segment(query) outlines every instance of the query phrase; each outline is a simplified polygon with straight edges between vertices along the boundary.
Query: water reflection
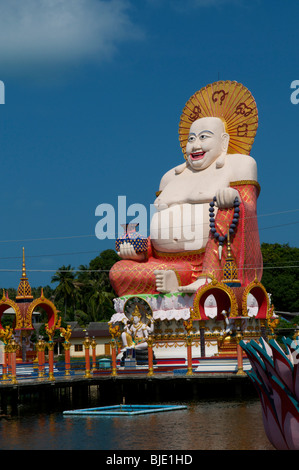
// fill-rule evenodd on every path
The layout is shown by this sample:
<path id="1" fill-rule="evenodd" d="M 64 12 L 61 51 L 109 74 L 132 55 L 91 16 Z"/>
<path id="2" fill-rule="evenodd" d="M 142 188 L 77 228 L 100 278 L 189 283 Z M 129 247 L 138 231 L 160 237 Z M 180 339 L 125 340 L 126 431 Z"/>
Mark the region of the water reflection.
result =
<path id="1" fill-rule="evenodd" d="M 66 450 L 178 450 L 274 450 L 264 433 L 260 404 L 257 399 L 242 401 L 221 401 L 217 400 L 173 403 L 187 405 L 188 409 L 147 415 L 116 417 L 89 417 L 63 416 L 61 412 L 33 414 L 23 411 L 16 417 L 1 421 L 0 440 L 0 450 L 35 450 L 39 449 Z"/>

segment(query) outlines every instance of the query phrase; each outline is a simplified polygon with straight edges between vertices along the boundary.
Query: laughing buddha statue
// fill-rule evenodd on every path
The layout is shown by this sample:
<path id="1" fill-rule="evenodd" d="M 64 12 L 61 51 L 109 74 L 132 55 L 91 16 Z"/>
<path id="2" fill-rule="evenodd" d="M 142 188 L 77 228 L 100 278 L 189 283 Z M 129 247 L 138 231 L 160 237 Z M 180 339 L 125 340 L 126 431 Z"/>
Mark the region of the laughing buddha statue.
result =
<path id="1" fill-rule="evenodd" d="M 162 177 L 156 199 L 154 203 L 156 211 L 152 218 L 146 252 L 138 252 L 128 240 L 118 246 L 121 260 L 114 265 L 110 272 L 110 281 L 118 296 L 146 293 L 152 294 L 178 292 L 194 293 L 202 285 L 214 277 L 220 281 L 223 276 L 223 268 L 227 251 L 226 241 L 229 234 L 232 254 L 238 267 L 238 274 L 242 285 L 246 285 L 256 278 L 261 279 L 262 273 L 262 262 L 256 212 L 257 200 L 260 188 L 257 179 L 257 166 L 255 161 L 249 154 L 258 127 L 258 116 L 255 102 L 250 92 L 242 85 L 236 82 L 220 81 L 202 88 L 189 99 L 182 113 L 179 128 L 179 138 L 185 162 L 171 169 Z"/>

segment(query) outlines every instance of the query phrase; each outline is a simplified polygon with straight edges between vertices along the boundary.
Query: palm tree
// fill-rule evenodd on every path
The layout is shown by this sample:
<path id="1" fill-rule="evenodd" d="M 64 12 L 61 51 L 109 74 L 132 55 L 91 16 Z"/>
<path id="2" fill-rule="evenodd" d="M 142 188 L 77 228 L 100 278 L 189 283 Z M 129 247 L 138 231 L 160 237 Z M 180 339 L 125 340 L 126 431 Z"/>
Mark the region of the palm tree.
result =
<path id="1" fill-rule="evenodd" d="M 104 282 L 103 278 L 101 281 L 95 279 L 89 280 L 89 285 L 91 289 L 91 293 L 88 304 L 89 304 L 89 308 L 92 313 L 93 318 L 97 319 L 92 321 L 106 320 L 109 316 L 109 313 L 107 316 L 106 310 L 110 312 L 113 305 L 112 300 L 114 297 L 114 293 L 106 291 L 104 287 Z"/>
<path id="2" fill-rule="evenodd" d="M 90 261 L 89 265 L 80 265 L 76 273 L 70 265 L 61 267 L 52 278 L 51 282 L 58 284 L 54 292 L 56 299 L 64 302 L 64 316 L 66 320 L 67 310 L 72 304 L 74 308 L 71 316 L 83 322 L 92 321 L 101 321 L 109 319 L 113 312 L 113 304 L 112 299 L 116 296 L 109 281 L 109 270 L 114 263 L 120 259 L 116 253 L 112 250 L 105 250 L 94 259 Z"/>
<path id="3" fill-rule="evenodd" d="M 55 298 L 58 300 L 63 299 L 64 305 L 64 317 L 66 320 L 67 314 L 67 307 L 72 303 L 74 307 L 75 296 L 78 289 L 79 285 L 75 278 L 74 268 L 69 265 L 66 266 L 62 265 L 52 278 L 51 281 L 53 283 L 59 283 L 55 289 Z"/>
<path id="4" fill-rule="evenodd" d="M 75 315 L 79 322 L 85 324 L 89 322 L 95 322 L 109 319 L 112 313 L 114 293 L 105 291 L 105 281 L 100 276 L 98 279 L 94 278 L 90 279 L 87 278 L 80 288 L 77 294 L 77 306 Z"/>

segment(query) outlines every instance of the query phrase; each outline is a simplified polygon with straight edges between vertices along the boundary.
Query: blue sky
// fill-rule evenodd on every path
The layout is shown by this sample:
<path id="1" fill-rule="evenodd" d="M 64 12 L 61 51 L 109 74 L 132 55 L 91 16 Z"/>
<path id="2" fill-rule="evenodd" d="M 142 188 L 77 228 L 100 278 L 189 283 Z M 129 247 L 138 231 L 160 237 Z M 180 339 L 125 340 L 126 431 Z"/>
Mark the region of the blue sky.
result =
<path id="1" fill-rule="evenodd" d="M 17 287 L 20 276 L 22 247 L 25 247 L 27 271 L 31 286 L 50 284 L 52 275 L 63 264 L 75 267 L 86 264 L 102 250 L 115 247 L 113 240 L 98 240 L 95 235 L 96 207 L 103 202 L 116 206 L 118 195 L 126 195 L 128 204 L 141 203 L 148 207 L 154 201 L 161 177 L 168 169 L 183 162 L 178 136 L 178 124 L 183 107 L 191 95 L 202 87 L 217 80 L 235 80 L 242 83 L 252 92 L 259 110 L 259 127 L 251 154 L 258 163 L 258 179 L 262 189 L 257 203 L 261 242 L 298 244 L 298 160 L 299 106 L 291 103 L 291 83 L 299 78 L 299 33 L 298 27 L 299 5 L 297 1 L 243 0 L 73 0 L 0 0 L 0 79 L 5 83 L 5 104 L 0 106 L 1 217 L 0 248 L 0 287 Z"/>

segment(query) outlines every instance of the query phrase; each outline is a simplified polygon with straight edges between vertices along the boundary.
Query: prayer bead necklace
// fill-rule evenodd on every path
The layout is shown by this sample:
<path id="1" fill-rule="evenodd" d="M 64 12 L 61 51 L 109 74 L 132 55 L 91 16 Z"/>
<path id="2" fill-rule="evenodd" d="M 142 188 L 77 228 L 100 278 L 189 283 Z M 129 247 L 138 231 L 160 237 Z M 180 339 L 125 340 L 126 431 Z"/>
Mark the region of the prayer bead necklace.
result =
<path id="1" fill-rule="evenodd" d="M 227 234 L 221 236 L 217 231 L 216 227 L 214 209 L 217 202 L 216 196 L 214 196 L 213 201 L 209 203 L 210 207 L 209 209 L 210 217 L 210 229 L 213 236 L 219 243 L 218 254 L 219 252 L 219 258 L 221 261 L 222 252 L 222 248 L 227 239 Z M 234 208 L 234 212 L 232 221 L 229 227 L 230 240 L 235 233 L 239 220 L 239 214 L 240 210 L 239 207 L 240 203 L 238 197 L 236 197 L 233 204 Z"/>

